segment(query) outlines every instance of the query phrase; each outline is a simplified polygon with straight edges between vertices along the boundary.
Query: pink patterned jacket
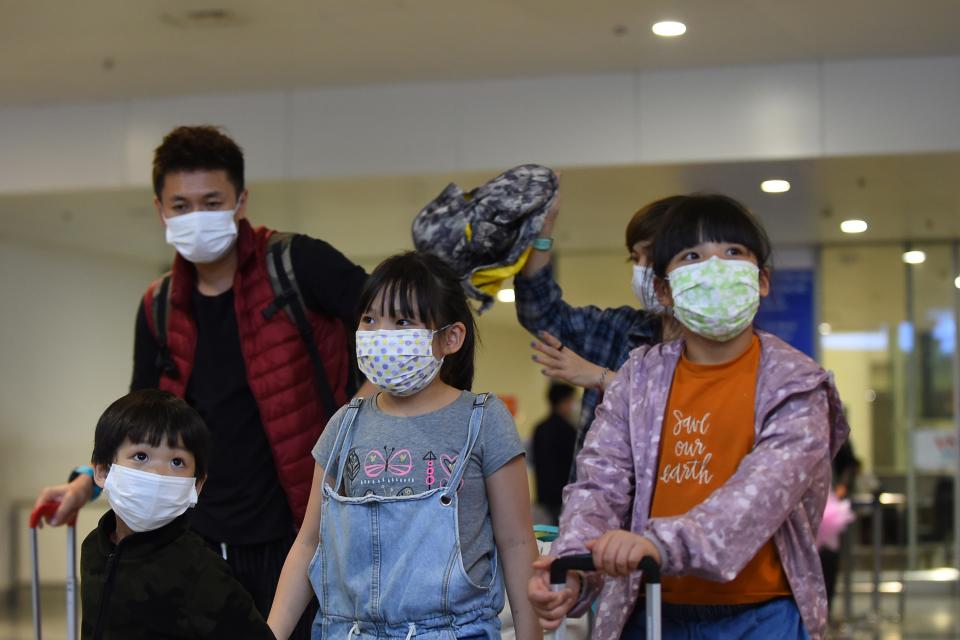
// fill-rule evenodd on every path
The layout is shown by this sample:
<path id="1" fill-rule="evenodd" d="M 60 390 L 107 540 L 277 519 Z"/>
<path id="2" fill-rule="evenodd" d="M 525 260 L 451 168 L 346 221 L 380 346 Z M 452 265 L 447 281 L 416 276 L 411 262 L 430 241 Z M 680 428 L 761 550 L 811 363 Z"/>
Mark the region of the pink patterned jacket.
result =
<path id="1" fill-rule="evenodd" d="M 648 518 L 657 471 L 660 435 L 674 372 L 683 348 L 682 340 L 634 350 L 607 391 L 576 462 L 578 481 L 565 489 L 559 536 L 550 553 L 557 556 L 586 552 L 585 542 L 613 529 L 626 529 L 645 534 L 660 550 L 664 575 L 693 575 L 716 581 L 730 581 L 772 536 L 806 629 L 813 640 L 823 638 L 828 625 L 825 586 L 815 540 L 831 481 L 831 459 L 850 432 L 831 376 L 810 359 L 771 334 L 758 332 L 762 345 L 755 400 L 755 445 L 729 480 L 695 508 L 678 517 Z M 638 573 L 626 578 L 601 578 L 593 574 L 587 581 L 585 595 L 570 614 L 581 615 L 601 589 L 593 640 L 617 640 L 641 590 Z"/>

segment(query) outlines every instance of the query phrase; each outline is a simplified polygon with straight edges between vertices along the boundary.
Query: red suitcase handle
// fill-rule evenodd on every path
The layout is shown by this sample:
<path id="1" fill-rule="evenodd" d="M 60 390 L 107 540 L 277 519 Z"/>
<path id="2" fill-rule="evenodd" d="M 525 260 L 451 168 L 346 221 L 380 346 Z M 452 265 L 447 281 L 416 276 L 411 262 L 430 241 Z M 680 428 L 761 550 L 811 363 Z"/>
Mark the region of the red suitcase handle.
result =
<path id="1" fill-rule="evenodd" d="M 39 580 L 38 536 L 37 529 L 44 517 L 48 518 L 54 516 L 61 503 L 52 501 L 44 503 L 32 511 L 29 518 L 29 525 L 31 532 L 31 548 L 33 577 L 32 588 L 34 634 L 35 640 L 42 640 L 41 624 Z M 76 515 L 67 522 L 67 588 L 66 592 L 67 608 L 67 640 L 75 640 L 78 636 L 78 630 L 76 610 Z"/>
<path id="2" fill-rule="evenodd" d="M 43 517 L 48 519 L 54 515 L 59 507 L 61 503 L 50 501 L 42 504 L 31 512 L 29 520 L 29 528 L 36 529 Z M 76 515 L 72 519 L 67 522 L 67 526 L 74 527 L 76 524 Z"/>

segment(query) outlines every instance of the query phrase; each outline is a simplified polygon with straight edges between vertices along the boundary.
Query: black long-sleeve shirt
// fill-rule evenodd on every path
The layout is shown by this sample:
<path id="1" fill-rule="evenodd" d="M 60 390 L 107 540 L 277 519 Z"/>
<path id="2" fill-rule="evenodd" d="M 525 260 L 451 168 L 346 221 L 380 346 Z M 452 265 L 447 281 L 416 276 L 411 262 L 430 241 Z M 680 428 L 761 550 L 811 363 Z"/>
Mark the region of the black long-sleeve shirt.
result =
<path id="1" fill-rule="evenodd" d="M 192 527 L 199 533 L 211 539 L 234 545 L 266 542 L 288 536 L 293 527 L 293 518 L 278 478 L 271 450 L 246 373 L 240 342 L 232 289 L 217 296 L 206 296 L 194 289 L 190 305 L 198 331 L 194 366 L 185 392 L 185 400 L 201 414 L 211 431 L 213 443 L 207 479 L 192 515 Z M 310 310 L 339 318 L 350 332 L 356 327 L 358 298 L 367 274 L 325 241 L 297 235 L 292 241 L 290 253 L 294 274 L 306 305 Z M 132 390 L 158 387 L 161 373 L 156 365 L 158 346 L 148 324 L 142 300 L 137 315 Z"/>

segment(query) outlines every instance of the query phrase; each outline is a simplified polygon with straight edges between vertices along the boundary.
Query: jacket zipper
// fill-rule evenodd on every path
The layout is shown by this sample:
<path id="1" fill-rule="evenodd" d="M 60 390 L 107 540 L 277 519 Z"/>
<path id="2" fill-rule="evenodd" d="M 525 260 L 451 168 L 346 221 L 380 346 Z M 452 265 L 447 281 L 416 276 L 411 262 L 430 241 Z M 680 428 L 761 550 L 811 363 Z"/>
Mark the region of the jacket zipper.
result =
<path id="1" fill-rule="evenodd" d="M 101 598 L 101 602 L 93 635 L 93 640 L 100 640 L 102 636 L 105 615 L 109 604 L 109 600 L 112 593 L 113 584 L 120 550 L 120 546 L 118 544 L 114 551 L 109 554 L 106 569 L 106 575 L 103 592 Z"/>

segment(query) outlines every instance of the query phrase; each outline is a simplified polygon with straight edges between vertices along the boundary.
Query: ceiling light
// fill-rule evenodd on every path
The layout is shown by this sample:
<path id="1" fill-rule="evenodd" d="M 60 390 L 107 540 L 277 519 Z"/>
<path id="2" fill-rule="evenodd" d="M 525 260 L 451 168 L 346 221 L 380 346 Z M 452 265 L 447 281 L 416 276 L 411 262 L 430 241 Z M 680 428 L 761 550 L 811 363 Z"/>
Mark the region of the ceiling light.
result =
<path id="1" fill-rule="evenodd" d="M 682 35 L 686 32 L 686 27 L 684 23 L 676 21 L 662 21 L 655 23 L 652 27 L 653 34 L 663 37 L 676 37 Z"/>
<path id="2" fill-rule="evenodd" d="M 957 289 L 960 289 L 960 276 L 959 276 L 954 280 L 954 284 Z"/>
<path id="3" fill-rule="evenodd" d="M 821 322 L 818 327 L 818 331 L 821 336 L 826 336 L 831 334 L 832 328 L 830 324 L 826 322 Z"/>
<path id="4" fill-rule="evenodd" d="M 902 258 L 903 262 L 911 265 L 921 264 L 925 261 L 926 257 L 925 252 L 918 250 L 911 250 L 903 253 Z"/>
<path id="5" fill-rule="evenodd" d="M 497 292 L 497 298 L 500 302 L 509 303 L 513 303 L 515 300 L 515 293 L 514 289 L 502 289 Z"/>
<path id="6" fill-rule="evenodd" d="M 868 228 L 868 225 L 865 221 L 857 219 L 849 219 L 841 222 L 840 228 L 842 232 L 850 234 L 857 234 L 865 232 Z"/>
<path id="7" fill-rule="evenodd" d="M 790 184 L 787 180 L 779 179 L 771 179 L 765 180 L 761 183 L 761 190 L 767 193 L 783 193 L 790 190 Z"/>

